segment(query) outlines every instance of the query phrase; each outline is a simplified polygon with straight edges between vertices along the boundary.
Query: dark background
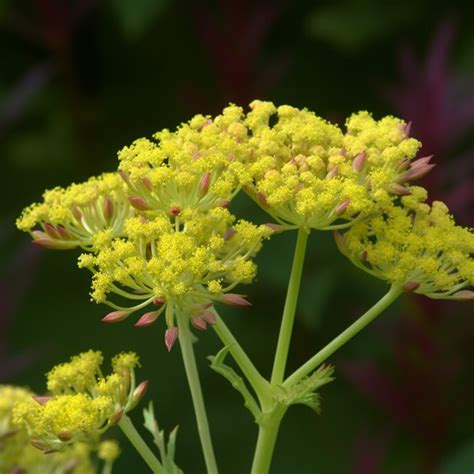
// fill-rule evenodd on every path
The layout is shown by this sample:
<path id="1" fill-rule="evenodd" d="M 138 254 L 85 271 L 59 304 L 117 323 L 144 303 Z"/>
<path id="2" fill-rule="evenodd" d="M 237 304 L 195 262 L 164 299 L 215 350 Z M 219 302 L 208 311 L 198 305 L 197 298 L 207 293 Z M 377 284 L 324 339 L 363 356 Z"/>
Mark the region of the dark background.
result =
<path id="1" fill-rule="evenodd" d="M 153 398 L 160 425 L 169 431 L 179 423 L 177 462 L 188 474 L 205 472 L 179 350 L 167 353 L 163 343 L 163 322 L 138 331 L 131 320 L 112 326 L 99 323 L 107 308 L 88 301 L 90 274 L 75 267 L 75 252 L 37 251 L 13 225 L 22 208 L 40 198 L 43 189 L 78 181 L 116 166 L 116 151 L 138 137 L 147 136 L 164 127 L 173 128 L 196 113 L 216 114 L 230 101 L 246 106 L 254 97 L 307 108 L 342 124 L 349 113 L 365 108 L 377 115 L 394 114 L 413 121 L 412 134 L 424 142 L 422 153 L 435 155 L 436 168 L 423 182 L 433 198 L 446 200 L 462 225 L 473 225 L 474 111 L 474 32 L 472 14 L 461 2 L 444 2 L 441 8 L 426 0 L 316 2 L 132 0 L 84 1 L 45 0 L 27 1 L 0 0 L 0 156 L 2 160 L 0 322 L 0 382 L 27 385 L 40 392 L 44 387 L 44 374 L 51 366 L 89 348 L 101 349 L 108 357 L 122 350 L 136 350 L 143 361 L 138 377 L 152 380 L 148 399 Z M 474 336 L 473 305 L 406 297 L 332 358 L 338 380 L 323 389 L 323 412 L 320 418 L 304 407 L 291 408 L 282 426 L 273 463 L 273 473 L 464 474 L 474 470 Z M 329 232 L 311 235 L 289 367 L 296 368 L 384 294 L 385 285 L 366 276 L 338 254 Z M 269 375 L 296 234 L 288 233 L 274 238 L 259 254 L 259 279 L 245 290 L 255 305 L 249 310 L 224 311 L 228 323 L 260 370 Z M 202 334 L 196 348 L 219 466 L 223 474 L 241 474 L 249 471 L 257 428 L 236 392 L 207 367 L 206 356 L 220 349 L 214 333 Z M 124 455 L 116 465 L 115 473 L 147 471 L 123 439 Z M 260 222 L 267 221 L 244 196 L 232 208 Z M 139 408 L 131 415 L 139 425 L 141 417 Z"/>

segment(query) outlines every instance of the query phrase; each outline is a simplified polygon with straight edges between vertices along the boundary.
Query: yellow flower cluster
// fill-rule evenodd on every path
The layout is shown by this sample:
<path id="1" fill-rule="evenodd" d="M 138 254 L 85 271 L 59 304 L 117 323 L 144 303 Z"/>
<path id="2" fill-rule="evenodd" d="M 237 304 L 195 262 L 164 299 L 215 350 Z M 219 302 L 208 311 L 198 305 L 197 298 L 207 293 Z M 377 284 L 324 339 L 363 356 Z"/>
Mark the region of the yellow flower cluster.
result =
<path id="1" fill-rule="evenodd" d="M 256 266 L 251 259 L 261 248 L 262 240 L 269 237 L 273 231 L 269 226 L 257 226 L 245 221 L 235 222 L 235 218 L 226 208 L 216 207 L 205 213 L 185 209 L 172 221 L 163 214 L 150 219 L 143 216 L 128 218 L 124 227 L 128 239 L 115 239 L 110 246 L 99 251 L 96 255 L 84 254 L 79 258 L 79 266 L 89 268 L 94 272 L 92 297 L 98 302 L 103 302 L 118 310 L 106 317 L 106 321 L 122 320 L 133 312 L 152 303 L 159 306 L 158 310 L 147 313 L 136 325 L 150 325 L 162 312 L 166 312 L 166 320 L 169 330 L 174 327 L 174 316 L 177 311 L 187 315 L 198 329 L 205 329 L 207 322 L 212 322 L 212 316 L 205 310 L 213 300 L 234 303 L 237 296 L 229 293 L 237 284 L 250 282 L 255 276 Z M 120 307 L 108 299 L 110 293 L 140 302 L 133 307 Z M 207 314 L 208 320 L 202 319 Z"/>
<path id="2" fill-rule="evenodd" d="M 416 140 L 407 136 L 407 125 L 399 119 L 388 116 L 376 122 L 366 111 L 355 114 L 346 121 L 347 133 L 307 110 L 302 110 L 285 105 L 277 108 L 270 102 L 254 101 L 244 123 L 250 131 L 248 164 L 241 178 L 245 190 L 263 209 L 286 228 L 299 228 L 324 230 L 347 227 L 374 211 L 381 205 L 391 201 L 394 195 L 409 194 L 409 189 L 404 184 L 427 173 L 432 166 L 427 158 L 412 162 L 421 144 Z"/>
<path id="3" fill-rule="evenodd" d="M 94 177 L 81 184 L 73 184 L 65 189 L 58 187 L 44 193 L 42 203 L 32 205 L 25 209 L 16 224 L 19 229 L 28 232 L 32 235 L 34 243 L 42 247 L 54 249 L 68 249 L 79 247 L 89 250 L 105 246 L 114 237 L 121 235 L 124 220 L 131 215 L 132 210 L 126 196 L 126 186 L 122 179 L 115 173 L 105 173 L 98 177 Z"/>
<path id="4" fill-rule="evenodd" d="M 131 202 L 137 209 L 167 214 L 173 214 L 186 209 L 205 211 L 217 206 L 226 206 L 240 189 L 239 175 L 244 171 L 247 154 L 247 130 L 243 123 L 244 114 L 242 108 L 232 105 L 224 109 L 223 114 L 215 117 L 197 115 L 188 123 L 184 124 L 174 132 L 164 130 L 153 135 L 158 144 L 146 139 L 136 140 L 130 147 L 126 147 L 119 152 L 120 169 L 130 188 Z"/>
<path id="5" fill-rule="evenodd" d="M 100 368 L 102 361 L 101 353 L 92 350 L 74 357 L 68 362 L 55 367 L 47 374 L 47 385 L 50 395 L 43 397 L 30 397 L 15 404 L 13 408 L 13 424 L 25 430 L 35 446 L 45 452 L 61 450 L 80 441 L 96 447 L 101 435 L 111 426 L 119 422 L 123 414 L 134 408 L 144 394 L 147 387 L 147 382 L 143 382 L 136 387 L 134 370 L 138 363 L 138 357 L 133 353 L 118 354 L 112 361 L 113 373 L 104 377 Z"/>
<path id="6" fill-rule="evenodd" d="M 338 235 L 336 240 L 341 251 L 356 265 L 369 273 L 394 285 L 436 299 L 474 299 L 474 293 L 466 289 L 474 285 L 474 234 L 469 230 L 456 225 L 446 206 L 441 202 L 436 201 L 430 206 L 423 201 L 427 198 L 425 189 L 413 187 L 413 195 L 401 198 L 401 205 L 391 204 L 372 217 L 357 223 L 343 235 Z"/>
<path id="7" fill-rule="evenodd" d="M 8 386 L 0 386 L 0 473 L 26 472 L 32 474 L 40 474 L 58 472 L 68 472 L 72 474 L 94 474 L 98 471 L 91 457 L 93 449 L 89 444 L 78 443 L 66 447 L 59 452 L 50 453 L 46 456 L 30 443 L 30 437 L 26 429 L 13 424 L 12 413 L 15 405 L 25 403 L 31 403 L 33 394 L 29 391 L 20 387 Z"/>

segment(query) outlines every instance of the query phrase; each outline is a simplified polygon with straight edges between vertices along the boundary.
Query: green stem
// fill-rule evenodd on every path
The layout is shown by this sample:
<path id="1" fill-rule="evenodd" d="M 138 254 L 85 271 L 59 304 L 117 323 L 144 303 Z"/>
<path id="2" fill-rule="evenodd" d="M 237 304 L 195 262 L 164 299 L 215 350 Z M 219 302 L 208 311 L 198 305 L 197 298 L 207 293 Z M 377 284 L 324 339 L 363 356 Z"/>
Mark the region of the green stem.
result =
<path id="1" fill-rule="evenodd" d="M 287 388 L 293 385 L 309 374 L 329 358 L 336 351 L 350 340 L 379 315 L 399 297 L 402 292 L 402 288 L 392 286 L 385 296 L 356 321 L 298 369 L 284 381 L 283 386 Z"/>
<path id="2" fill-rule="evenodd" d="M 271 414 L 264 422 L 259 425 L 259 430 L 256 449 L 251 471 L 251 474 L 266 474 L 269 472 L 280 424 L 285 411 L 279 411 Z"/>
<path id="3" fill-rule="evenodd" d="M 260 401 L 271 401 L 271 393 L 269 384 L 267 380 L 265 380 L 256 368 L 224 322 L 214 309 L 213 311 L 216 316 L 216 323 L 213 328 L 225 346 L 227 346 L 231 355 L 254 390 Z"/>
<path id="4" fill-rule="evenodd" d="M 192 397 L 199 435 L 208 474 L 217 474 L 218 470 L 212 444 L 208 421 L 202 393 L 191 337 L 188 319 L 178 314 L 177 317 L 179 332 L 179 340 L 185 369 Z"/>
<path id="5" fill-rule="evenodd" d="M 288 354 L 294 320 L 297 303 L 303 267 L 306 248 L 309 233 L 300 227 L 298 233 L 291 273 L 287 293 L 282 319 L 272 373 L 271 380 L 271 385 L 277 385 L 283 382 Z"/>
<path id="6" fill-rule="evenodd" d="M 165 472 L 161 464 L 137 431 L 129 417 L 124 413 L 118 425 L 131 443 L 154 474 L 164 474 Z"/>

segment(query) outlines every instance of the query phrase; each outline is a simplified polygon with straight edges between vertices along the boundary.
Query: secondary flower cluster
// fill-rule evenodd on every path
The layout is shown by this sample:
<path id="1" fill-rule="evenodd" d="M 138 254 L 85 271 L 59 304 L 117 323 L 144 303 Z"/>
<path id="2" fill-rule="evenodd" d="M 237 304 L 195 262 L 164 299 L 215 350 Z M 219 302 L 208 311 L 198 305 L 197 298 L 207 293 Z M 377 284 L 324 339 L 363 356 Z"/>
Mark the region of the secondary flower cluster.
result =
<path id="1" fill-rule="evenodd" d="M 59 451 L 50 452 L 46 455 L 30 442 L 30 436 L 26 428 L 13 423 L 13 411 L 15 406 L 23 403 L 30 404 L 35 394 L 26 389 L 12 386 L 0 386 L 0 473 L 12 473 L 26 472 L 30 474 L 42 474 L 46 472 L 67 472 L 73 474 L 94 474 L 98 471 L 96 463 L 93 458 L 94 451 L 97 447 L 90 444 L 81 442 L 65 446 Z M 111 467 L 120 452 L 117 442 L 111 440 L 101 442 L 97 448 L 97 457 Z"/>
<path id="2" fill-rule="evenodd" d="M 47 386 L 49 395 L 39 397 L 25 396 L 13 406 L 12 424 L 26 431 L 33 446 L 46 453 L 60 451 L 78 443 L 83 443 L 94 447 L 99 444 L 100 436 L 110 427 L 118 423 L 124 414 L 134 408 L 144 395 L 148 382 L 143 382 L 136 387 L 134 370 L 138 363 L 138 357 L 133 353 L 122 353 L 113 358 L 112 363 L 113 373 L 104 377 L 100 367 L 103 359 L 101 353 L 92 350 L 74 357 L 68 362 L 55 367 L 47 374 Z M 106 454 L 112 451 L 106 447 L 102 447 L 102 452 Z"/>
<path id="3" fill-rule="evenodd" d="M 92 297 L 97 303 L 106 303 L 115 310 L 103 319 L 107 322 L 121 321 L 134 312 L 153 306 L 138 319 L 137 326 L 148 326 L 164 313 L 167 325 L 164 342 L 170 350 L 178 334 L 175 317 L 186 317 L 200 331 L 216 321 L 210 306 L 217 301 L 243 307 L 250 304 L 244 296 L 230 292 L 239 284 L 252 282 L 256 271 L 253 259 L 264 241 L 274 232 L 291 229 L 348 230 L 344 238 L 337 236 L 341 250 L 363 269 L 396 285 L 403 285 L 432 297 L 471 298 L 472 232 L 455 226 L 442 204 L 434 204 L 432 212 L 425 203 L 426 195 L 410 183 L 431 171 L 430 156 L 415 159 L 421 143 L 410 137 L 410 125 L 392 116 L 377 121 L 366 111 L 348 117 L 345 131 L 308 111 L 285 105 L 277 107 L 270 102 L 253 101 L 247 114 L 239 107 L 231 105 L 216 117 L 198 115 L 174 131 L 164 130 L 154 135 L 154 141 L 141 138 L 119 152 L 119 173 L 107 173 L 81 184 L 45 192 L 44 202 L 27 208 L 17 222 L 19 228 L 31 233 L 35 243 L 43 247 L 63 249 L 78 247 L 89 252 L 79 257 L 79 265 L 93 272 Z M 262 227 L 237 219 L 227 208 L 241 188 L 276 221 Z M 416 273 L 410 269 L 410 262 L 423 260 L 423 265 Z"/>

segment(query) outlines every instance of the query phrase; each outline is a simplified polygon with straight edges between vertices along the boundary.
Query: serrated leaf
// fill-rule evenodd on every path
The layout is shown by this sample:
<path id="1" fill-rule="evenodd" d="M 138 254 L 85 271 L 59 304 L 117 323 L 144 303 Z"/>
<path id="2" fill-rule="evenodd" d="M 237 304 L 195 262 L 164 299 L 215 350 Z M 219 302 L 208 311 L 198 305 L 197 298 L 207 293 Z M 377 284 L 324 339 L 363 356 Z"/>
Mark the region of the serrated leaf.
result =
<path id="1" fill-rule="evenodd" d="M 211 368 L 229 381 L 233 387 L 235 389 L 241 394 L 244 399 L 244 403 L 256 420 L 258 418 L 261 412 L 258 404 L 247 387 L 244 380 L 230 367 L 223 362 L 229 351 L 229 347 L 226 346 L 218 352 L 215 356 L 209 356 L 208 358 L 211 363 Z"/>

